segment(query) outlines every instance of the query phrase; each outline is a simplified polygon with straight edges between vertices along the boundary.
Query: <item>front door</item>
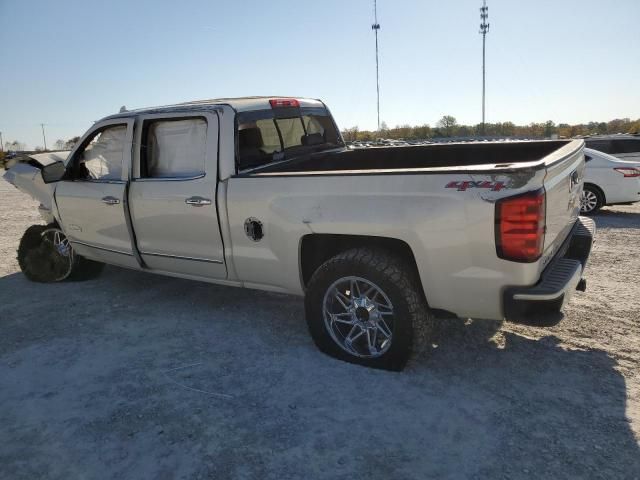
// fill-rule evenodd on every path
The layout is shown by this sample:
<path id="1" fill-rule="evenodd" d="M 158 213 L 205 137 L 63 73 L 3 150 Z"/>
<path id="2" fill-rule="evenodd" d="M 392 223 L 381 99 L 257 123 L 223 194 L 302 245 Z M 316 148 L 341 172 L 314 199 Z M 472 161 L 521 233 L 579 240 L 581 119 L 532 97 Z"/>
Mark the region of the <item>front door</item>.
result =
<path id="1" fill-rule="evenodd" d="M 196 277 L 223 279 L 227 274 L 216 205 L 218 148 L 218 117 L 216 113 L 184 113 L 147 115 L 140 117 L 135 142 L 141 147 L 135 151 L 129 197 L 132 223 L 138 249 L 145 264 L 150 269 Z"/>
<path id="2" fill-rule="evenodd" d="M 127 227 L 125 208 L 125 199 L 126 185 L 131 156 L 131 146 L 133 131 L 133 119 L 119 119 L 100 123 L 82 138 L 78 147 L 72 153 L 68 163 L 65 179 L 57 184 L 55 194 L 62 228 L 77 253 L 92 259 L 135 268 L 139 265 L 133 255 L 131 241 Z"/>

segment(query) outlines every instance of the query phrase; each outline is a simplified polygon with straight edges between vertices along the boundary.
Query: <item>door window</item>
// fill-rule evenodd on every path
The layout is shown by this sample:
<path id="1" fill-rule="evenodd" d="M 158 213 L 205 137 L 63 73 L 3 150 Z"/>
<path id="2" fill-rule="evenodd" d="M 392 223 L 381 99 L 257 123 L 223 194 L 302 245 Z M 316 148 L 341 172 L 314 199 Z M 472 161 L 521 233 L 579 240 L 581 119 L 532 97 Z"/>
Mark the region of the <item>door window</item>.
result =
<path id="1" fill-rule="evenodd" d="M 75 161 L 76 172 L 75 179 L 80 180 L 121 180 L 123 165 L 123 159 L 125 148 L 127 129 L 127 125 L 117 125 L 98 130 L 84 145 L 77 153 Z"/>
<path id="2" fill-rule="evenodd" d="M 200 117 L 186 119 L 147 121 L 143 130 L 143 145 L 141 151 L 141 178 L 189 178 L 204 175 L 206 151 L 207 123 L 205 119 Z"/>

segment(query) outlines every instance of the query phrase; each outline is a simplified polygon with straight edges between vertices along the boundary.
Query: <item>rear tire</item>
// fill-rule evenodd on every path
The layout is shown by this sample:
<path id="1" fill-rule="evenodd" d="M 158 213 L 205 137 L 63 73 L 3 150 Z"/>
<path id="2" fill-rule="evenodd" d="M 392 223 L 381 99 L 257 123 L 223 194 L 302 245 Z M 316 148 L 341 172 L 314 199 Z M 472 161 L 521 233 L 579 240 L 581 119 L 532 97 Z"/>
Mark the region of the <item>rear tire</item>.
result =
<path id="1" fill-rule="evenodd" d="M 17 254 L 18 263 L 25 276 L 30 280 L 35 282 L 48 283 L 70 280 L 85 280 L 96 278 L 101 272 L 104 267 L 103 263 L 92 261 L 80 256 L 75 253 L 61 230 L 55 225 L 33 225 L 26 230 L 20 242 Z"/>
<path id="2" fill-rule="evenodd" d="M 585 215 L 590 215 L 594 214 L 600 210 L 604 205 L 604 198 L 602 192 L 597 188 L 591 185 L 584 185 L 583 190 L 581 197 L 580 203 L 581 209 L 581 213 Z"/>
<path id="3" fill-rule="evenodd" d="M 312 337 L 318 348 L 326 354 L 341 360 L 374 368 L 397 371 L 402 370 L 412 355 L 424 347 L 433 334 L 433 318 L 429 311 L 419 282 L 411 267 L 400 257 L 384 250 L 357 248 L 339 254 L 328 260 L 316 270 L 309 283 L 305 300 L 306 320 Z"/>

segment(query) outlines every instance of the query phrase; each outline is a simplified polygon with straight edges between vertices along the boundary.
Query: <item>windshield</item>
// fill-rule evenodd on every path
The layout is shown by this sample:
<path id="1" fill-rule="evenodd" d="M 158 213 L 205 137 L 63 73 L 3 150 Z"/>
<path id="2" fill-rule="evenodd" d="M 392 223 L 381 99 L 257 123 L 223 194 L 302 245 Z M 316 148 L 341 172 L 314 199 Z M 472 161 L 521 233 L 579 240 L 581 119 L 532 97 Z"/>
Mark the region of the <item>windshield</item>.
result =
<path id="1" fill-rule="evenodd" d="M 344 146 L 333 121 L 327 110 L 323 108 L 297 108 L 288 113 L 277 113 L 273 109 L 243 112 L 238 115 L 238 170 L 240 171 L 265 165 L 303 154 L 316 152 Z"/>

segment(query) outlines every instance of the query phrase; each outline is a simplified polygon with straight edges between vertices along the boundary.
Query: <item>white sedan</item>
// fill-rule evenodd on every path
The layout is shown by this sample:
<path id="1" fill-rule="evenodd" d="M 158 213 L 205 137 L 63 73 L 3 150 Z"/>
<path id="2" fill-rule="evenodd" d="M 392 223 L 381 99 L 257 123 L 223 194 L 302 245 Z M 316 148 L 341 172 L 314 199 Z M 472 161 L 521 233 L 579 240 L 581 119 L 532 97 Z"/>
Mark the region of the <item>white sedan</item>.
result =
<path id="1" fill-rule="evenodd" d="M 640 162 L 622 160 L 611 155 L 585 147 L 585 156 L 586 164 L 584 184 L 584 188 L 581 199 L 581 213 L 586 214 L 591 214 L 596 212 L 605 205 L 626 204 L 640 201 Z"/>

